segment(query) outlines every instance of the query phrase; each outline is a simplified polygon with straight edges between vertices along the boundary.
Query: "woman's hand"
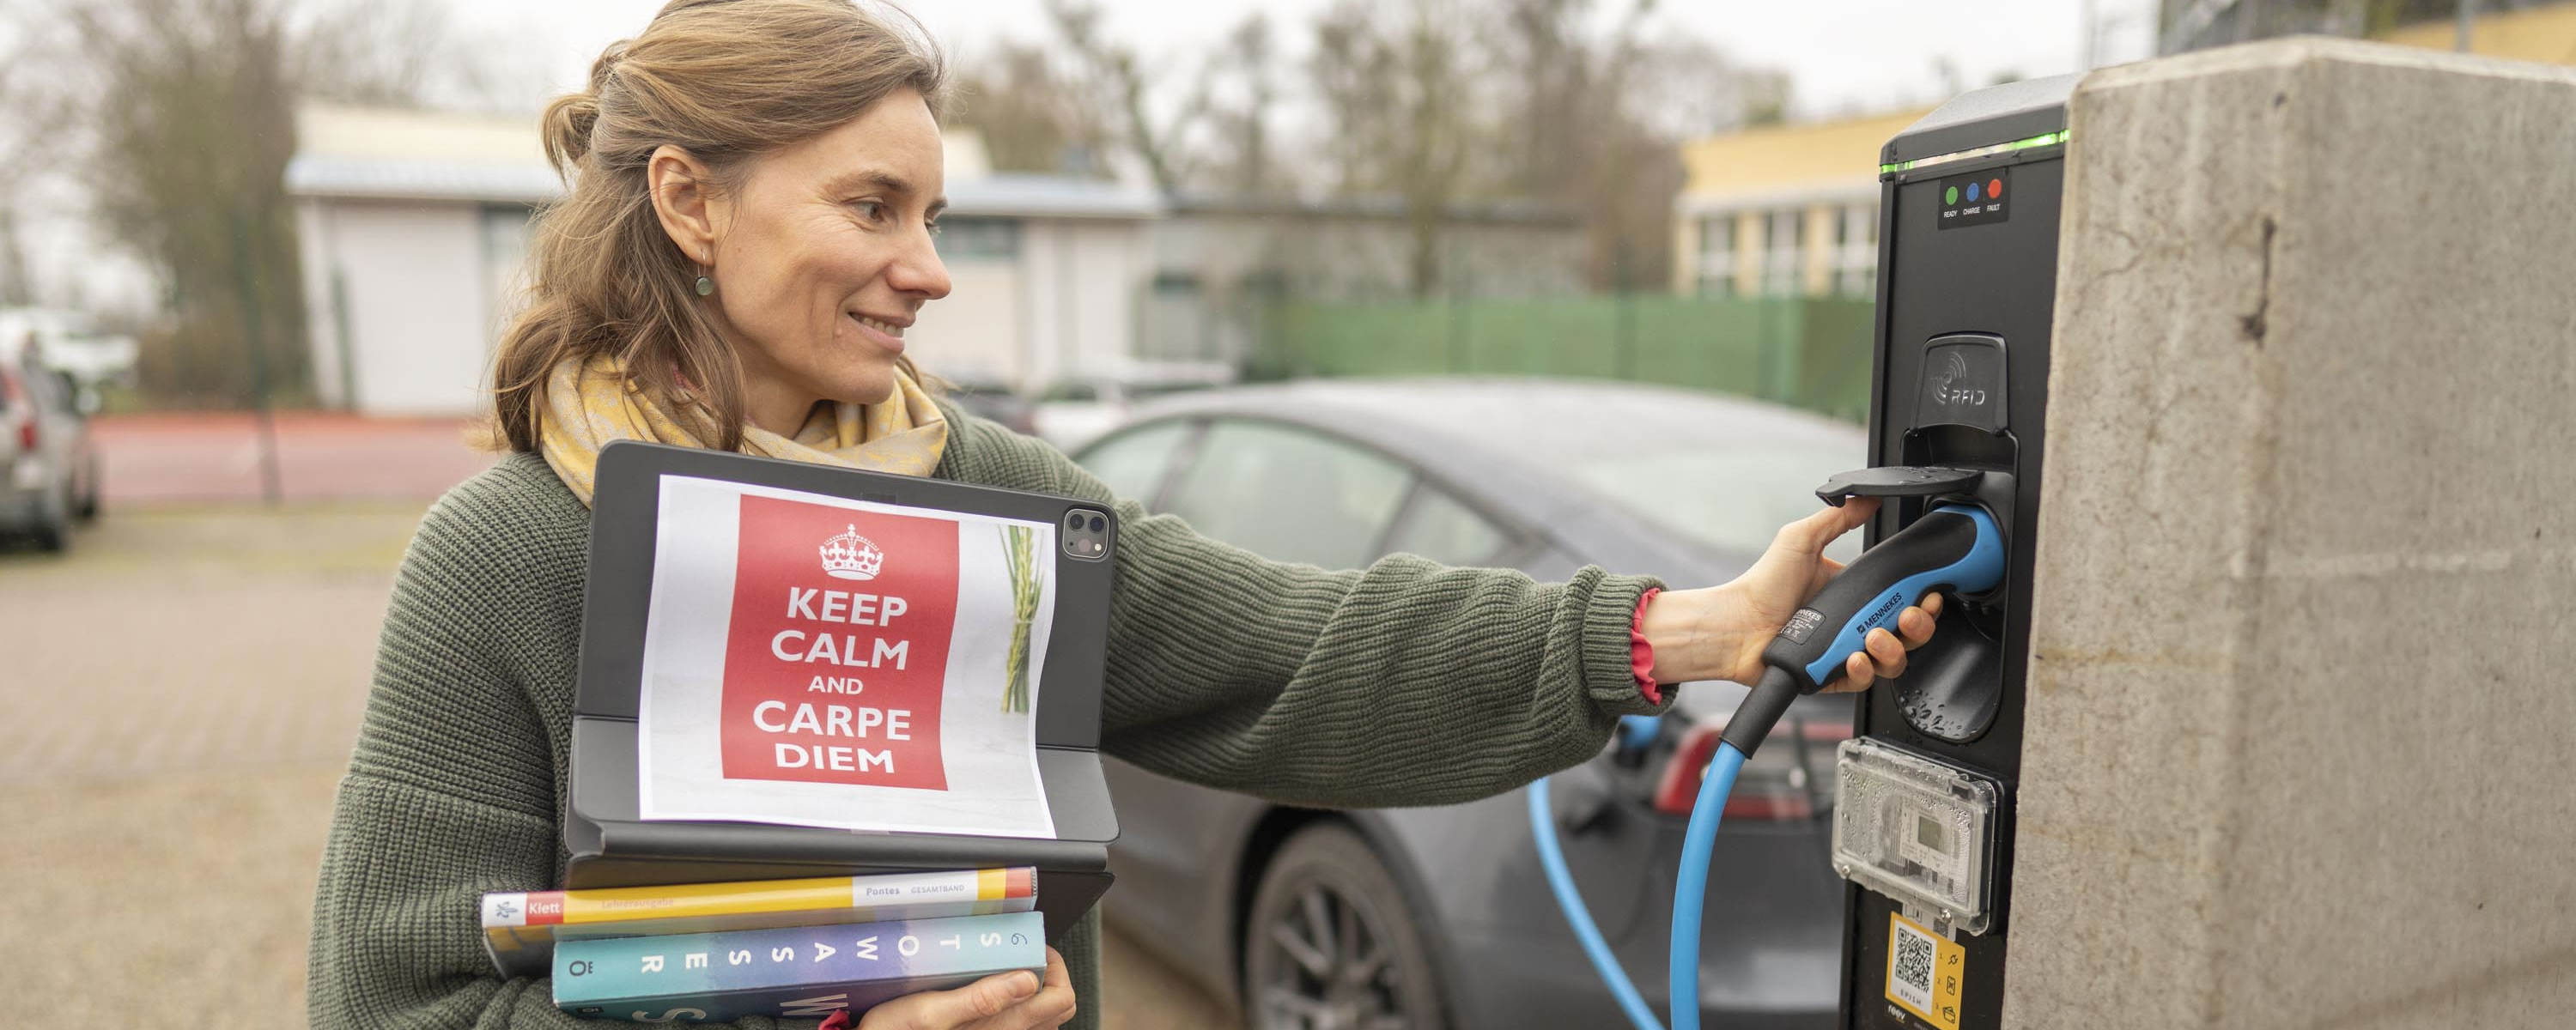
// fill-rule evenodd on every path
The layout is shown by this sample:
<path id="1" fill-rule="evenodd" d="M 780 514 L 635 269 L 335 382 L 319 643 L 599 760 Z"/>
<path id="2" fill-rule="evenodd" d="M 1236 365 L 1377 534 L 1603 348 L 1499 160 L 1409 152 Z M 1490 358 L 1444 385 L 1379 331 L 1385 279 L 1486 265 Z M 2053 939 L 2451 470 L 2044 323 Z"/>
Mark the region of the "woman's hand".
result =
<path id="1" fill-rule="evenodd" d="M 1856 498 L 1783 527 L 1762 557 L 1738 579 L 1717 587 L 1661 593 L 1647 605 L 1640 627 L 1654 651 L 1655 665 L 1650 675 L 1661 684 L 1720 678 L 1751 685 L 1762 673 L 1761 653 L 1789 617 L 1842 568 L 1840 563 L 1821 556 L 1826 545 L 1866 522 L 1879 508 L 1875 498 Z M 1943 600 L 1937 593 L 1898 614 L 1896 633 L 1874 628 L 1864 637 L 1864 651 L 1851 656 L 1841 674 L 1825 686 L 1827 692 L 1863 691 L 1877 679 L 1902 675 L 1909 651 L 1929 640 Z"/>
<path id="2" fill-rule="evenodd" d="M 995 975 L 957 989 L 914 994 L 880 1004 L 867 1011 L 857 1030 L 1038 1030 L 1057 1027 L 1070 1020 L 1076 1012 L 1076 1000 L 1062 955 L 1049 947 L 1047 970 L 1042 986 L 1036 976 L 1024 971 Z"/>

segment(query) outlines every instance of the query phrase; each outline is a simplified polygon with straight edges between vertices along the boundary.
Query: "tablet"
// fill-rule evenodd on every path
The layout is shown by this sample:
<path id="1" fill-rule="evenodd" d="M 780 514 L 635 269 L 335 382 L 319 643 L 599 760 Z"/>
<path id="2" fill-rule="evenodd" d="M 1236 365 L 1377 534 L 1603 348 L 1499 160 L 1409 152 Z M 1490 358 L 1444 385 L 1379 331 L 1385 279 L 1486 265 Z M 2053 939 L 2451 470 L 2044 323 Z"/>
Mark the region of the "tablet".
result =
<path id="1" fill-rule="evenodd" d="M 923 869 L 1035 865 L 1051 939 L 1107 889 L 1106 846 L 1118 833 L 1097 750 L 1102 677 L 1118 529 L 1115 511 L 1088 500 L 623 440 L 604 447 L 598 462 L 571 755 L 567 887 L 609 887 Z"/>

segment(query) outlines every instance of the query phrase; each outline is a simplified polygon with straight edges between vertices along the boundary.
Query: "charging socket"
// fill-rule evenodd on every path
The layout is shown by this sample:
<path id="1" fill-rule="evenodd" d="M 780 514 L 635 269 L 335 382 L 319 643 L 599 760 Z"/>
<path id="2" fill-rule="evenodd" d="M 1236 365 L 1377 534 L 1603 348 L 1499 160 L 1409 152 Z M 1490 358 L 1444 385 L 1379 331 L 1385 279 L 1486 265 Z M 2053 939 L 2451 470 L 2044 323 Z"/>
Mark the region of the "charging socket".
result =
<path id="1" fill-rule="evenodd" d="M 1865 737 L 1843 741 L 1837 752 L 1837 796 L 1832 831 L 1832 861 L 1843 878 L 1900 902 L 1908 916 L 1946 933 L 1982 934 L 1992 926 L 1998 819 L 2005 792 L 1997 779 Z"/>

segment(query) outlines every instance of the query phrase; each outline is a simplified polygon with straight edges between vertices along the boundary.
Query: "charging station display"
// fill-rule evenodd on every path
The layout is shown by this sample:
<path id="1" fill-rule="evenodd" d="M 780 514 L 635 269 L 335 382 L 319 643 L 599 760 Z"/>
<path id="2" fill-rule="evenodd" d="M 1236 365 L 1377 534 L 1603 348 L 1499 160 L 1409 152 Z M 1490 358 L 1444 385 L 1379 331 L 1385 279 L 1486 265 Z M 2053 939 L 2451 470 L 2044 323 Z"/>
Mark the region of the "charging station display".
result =
<path id="1" fill-rule="evenodd" d="M 1942 179 L 1939 183 L 1942 206 L 1937 227 L 1944 230 L 2008 221 L 2009 216 L 2006 195 L 2012 192 L 2010 185 L 2011 168 L 1997 167 Z"/>

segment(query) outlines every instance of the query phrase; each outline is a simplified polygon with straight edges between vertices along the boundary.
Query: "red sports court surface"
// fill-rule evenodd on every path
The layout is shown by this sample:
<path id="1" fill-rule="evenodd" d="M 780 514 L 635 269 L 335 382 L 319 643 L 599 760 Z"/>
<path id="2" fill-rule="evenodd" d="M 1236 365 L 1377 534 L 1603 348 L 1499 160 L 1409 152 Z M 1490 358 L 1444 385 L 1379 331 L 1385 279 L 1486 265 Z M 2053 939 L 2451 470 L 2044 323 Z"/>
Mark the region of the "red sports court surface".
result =
<path id="1" fill-rule="evenodd" d="M 490 465 L 498 456 L 477 450 L 468 442 L 473 423 L 460 419 L 375 419 L 335 413 L 294 412 L 275 416 L 279 477 L 284 499 L 431 499 Z M 256 416 L 236 413 L 114 415 L 94 420 L 91 430 L 103 464 L 102 493 L 107 506 L 196 501 L 261 500 L 263 493 L 260 435 Z"/>

